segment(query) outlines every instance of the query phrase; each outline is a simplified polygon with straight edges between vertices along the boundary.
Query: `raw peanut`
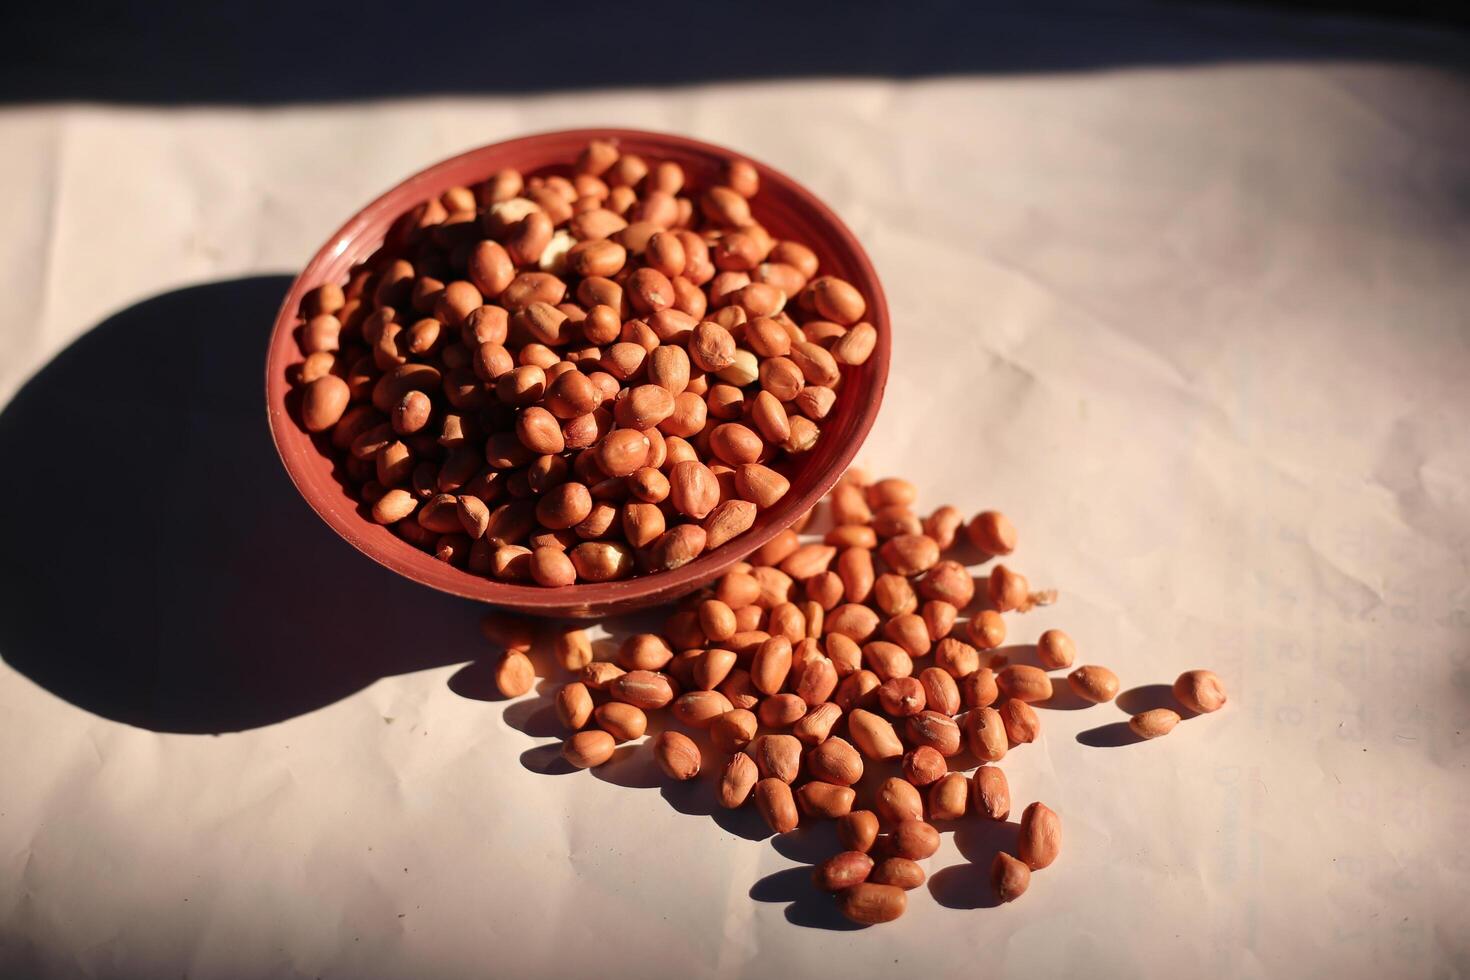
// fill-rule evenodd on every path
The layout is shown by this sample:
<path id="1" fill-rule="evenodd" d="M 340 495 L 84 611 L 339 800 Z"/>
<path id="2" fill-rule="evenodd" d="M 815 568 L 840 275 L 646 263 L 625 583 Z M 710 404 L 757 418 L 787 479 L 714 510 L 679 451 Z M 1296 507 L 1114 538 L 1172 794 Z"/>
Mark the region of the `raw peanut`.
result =
<path id="1" fill-rule="evenodd" d="M 754 794 L 757 807 L 771 829 L 776 833 L 786 833 L 796 829 L 799 823 L 799 816 L 791 788 L 788 783 L 776 778 L 764 778 L 755 783 Z"/>
<path id="2" fill-rule="evenodd" d="M 1044 869 L 1054 862 L 1059 853 L 1061 845 L 1060 821 L 1056 813 L 1042 803 L 1034 802 L 1024 809 L 1021 820 L 1018 847 L 1019 858 L 1032 870 Z"/>
<path id="3" fill-rule="evenodd" d="M 826 544 L 812 543 L 801 546 L 781 562 L 780 569 L 795 579 L 805 579 L 827 570 L 838 549 Z"/>
<path id="4" fill-rule="evenodd" d="M 745 748 L 756 735 L 758 725 L 756 716 L 748 710 L 740 708 L 735 708 L 712 720 L 709 729 L 711 740 L 718 749 L 725 752 L 737 752 Z"/>
<path id="5" fill-rule="evenodd" d="M 689 780 L 698 775 L 701 765 L 701 757 L 697 745 L 685 735 L 674 731 L 663 731 L 655 738 L 653 745 L 655 759 L 661 770 L 671 778 L 681 781 Z"/>
<path id="6" fill-rule="evenodd" d="M 918 497 L 917 487 L 909 480 L 889 477 L 872 482 L 866 488 L 867 503 L 876 508 L 890 506 L 909 506 L 915 503 Z"/>
<path id="7" fill-rule="evenodd" d="M 958 687 L 953 676 L 945 670 L 937 667 L 929 667 L 920 672 L 919 678 L 924 690 L 926 707 L 947 716 L 952 716 L 960 711 L 962 704 Z"/>
<path id="8" fill-rule="evenodd" d="M 615 701 L 610 701 L 598 706 L 594 711 L 594 716 L 599 726 L 613 736 L 616 741 L 621 742 L 636 740 L 644 735 L 647 729 L 647 717 L 644 711 L 633 705 Z"/>
<path id="9" fill-rule="evenodd" d="M 608 693 L 617 700 L 648 710 L 665 707 L 675 698 L 674 690 L 668 678 L 663 675 L 643 670 L 635 670 L 612 678 L 607 684 Z"/>
<path id="10" fill-rule="evenodd" d="M 852 745 L 840 737 L 831 736 L 808 752 L 806 760 L 808 771 L 817 780 L 844 786 L 851 786 L 861 778 L 864 768 L 862 757 Z"/>
<path id="11" fill-rule="evenodd" d="M 554 548 L 535 548 L 531 553 L 531 576 L 540 585 L 556 588 L 576 582 L 576 567 L 563 551 L 558 551 Z"/>
<path id="12" fill-rule="evenodd" d="M 632 547 L 638 548 L 646 546 L 664 534 L 667 528 L 666 522 L 662 511 L 656 504 L 640 502 L 630 502 L 623 505 L 621 520 L 621 526 L 624 536 Z"/>
<path id="13" fill-rule="evenodd" d="M 1173 685 L 1174 696 L 1185 708 L 1197 713 L 1209 713 L 1219 710 L 1227 703 L 1227 696 L 1220 678 L 1210 670 L 1198 669 L 1185 672 L 1178 677 Z M 1116 690 L 1116 679 L 1114 679 L 1114 690 Z"/>
<path id="14" fill-rule="evenodd" d="M 780 532 L 751 556 L 751 561 L 758 566 L 772 566 L 778 564 L 797 549 L 800 545 L 797 532 L 791 529 L 787 529 Z"/>
<path id="15" fill-rule="evenodd" d="M 705 635 L 709 640 L 717 642 L 729 639 L 736 632 L 735 613 L 727 604 L 717 599 L 709 599 L 701 602 L 698 608 L 698 614 L 701 627 Z"/>
<path id="16" fill-rule="evenodd" d="M 456 498 L 456 516 L 466 534 L 472 539 L 479 539 L 484 535 L 489 523 L 489 510 L 486 504 L 478 497 L 463 495 Z"/>
<path id="17" fill-rule="evenodd" d="M 906 908 L 906 891 L 896 886 L 864 882 L 845 889 L 839 896 L 839 909 L 845 917 L 854 922 L 865 925 L 879 924 L 892 921 L 902 916 Z"/>
<path id="18" fill-rule="evenodd" d="M 756 394 L 750 405 L 750 417 L 764 438 L 772 442 L 781 443 L 790 438 L 790 426 L 787 410 L 780 401 L 765 390 Z M 754 458 L 744 462 L 755 462 Z"/>
<path id="19" fill-rule="evenodd" d="M 692 461 L 676 463 L 670 474 L 670 489 L 669 500 L 677 511 L 697 520 L 705 517 L 719 501 L 719 485 L 713 473 L 703 464 Z"/>
<path id="20" fill-rule="evenodd" d="M 712 550 L 748 530 L 753 524 L 757 515 L 757 508 L 754 503 L 739 499 L 727 499 L 718 504 L 705 519 L 704 525 L 707 535 L 706 550 Z"/>
<path id="21" fill-rule="evenodd" d="M 886 719 L 863 709 L 855 709 L 849 713 L 849 733 L 854 742 L 864 755 L 873 760 L 899 758 L 903 753 L 903 746 L 892 726 Z"/>
<path id="22" fill-rule="evenodd" d="M 1003 771 L 995 766 L 983 765 L 975 770 L 971 778 L 972 799 L 975 812 L 984 818 L 996 821 L 1003 821 L 1008 818 L 1011 806 L 1008 782 Z"/>
<path id="23" fill-rule="evenodd" d="M 810 600 L 798 604 L 798 608 L 805 622 L 805 634 L 806 638 L 816 641 L 823 636 L 823 627 L 825 623 L 825 611 L 822 605 Z"/>
<path id="24" fill-rule="evenodd" d="M 347 382 L 335 375 L 327 374 L 305 385 L 303 389 L 301 408 L 303 423 L 309 432 L 322 432 L 337 424 L 347 409 L 351 396 Z"/>
<path id="25" fill-rule="evenodd" d="M 832 519 L 835 525 L 867 525 L 873 516 L 861 487 L 852 483 L 841 483 L 831 491 L 829 498 L 829 506 Z"/>
<path id="26" fill-rule="evenodd" d="M 841 709 L 834 703 L 826 702 L 813 705 L 800 720 L 793 725 L 792 734 L 805 744 L 810 745 L 820 744 L 828 738 L 832 728 L 841 717 Z"/>
<path id="27" fill-rule="evenodd" d="M 739 632 L 731 638 L 727 645 L 740 657 L 748 661 L 753 658 L 760 645 L 771 637 L 766 631 L 756 630 Z M 741 614 L 753 611 L 759 613 L 759 607 L 746 607 L 737 611 L 737 619 Z M 752 691 L 758 691 L 752 682 L 751 687 Z"/>
<path id="28" fill-rule="evenodd" d="M 879 830 L 879 821 L 877 815 L 869 810 L 855 810 L 839 818 L 837 822 L 837 835 L 842 846 L 848 850 L 866 853 L 870 851 L 877 838 Z"/>
<path id="29" fill-rule="evenodd" d="M 794 736 L 782 734 L 757 735 L 744 750 L 756 763 L 762 778 L 776 778 L 788 783 L 793 782 L 800 770 L 802 745 Z"/>
<path id="30" fill-rule="evenodd" d="M 806 703 L 794 694 L 782 693 L 770 696 L 762 700 L 757 710 L 761 722 L 765 727 L 774 729 L 788 728 L 804 717 L 807 707 Z"/>
<path id="31" fill-rule="evenodd" d="M 555 707 L 558 717 L 564 727 L 574 731 L 583 728 L 593 713 L 594 705 L 588 688 L 580 682 L 572 682 L 565 685 L 558 691 Z"/>
<path id="32" fill-rule="evenodd" d="M 980 666 L 980 653 L 970 645 L 949 637 L 938 642 L 933 650 L 933 665 L 953 677 L 963 677 L 978 670 Z"/>
<path id="33" fill-rule="evenodd" d="M 824 543 L 841 549 L 856 548 L 871 550 L 877 546 L 877 537 L 872 528 L 865 525 L 841 525 L 834 527 L 828 531 L 824 538 Z"/>
<path id="34" fill-rule="evenodd" d="M 784 602 L 773 607 L 768 614 L 767 631 L 774 636 L 784 636 L 794 645 L 800 642 L 806 635 L 805 617 L 794 603 Z"/>
<path id="35" fill-rule="evenodd" d="M 955 542 L 965 523 L 962 513 L 955 506 L 943 505 L 935 510 L 930 516 L 923 521 L 923 532 L 936 541 L 942 551 L 948 550 Z"/>
<path id="36" fill-rule="evenodd" d="M 384 493 L 372 506 L 371 512 L 372 518 L 378 524 L 391 525 L 410 516 L 419 504 L 411 493 L 402 489 L 391 489 Z"/>
<path id="37" fill-rule="evenodd" d="M 1058 629 L 1051 629 L 1042 633 L 1038 641 L 1037 650 L 1038 657 L 1043 667 L 1049 670 L 1070 668 L 1075 659 L 1075 645 L 1069 635 Z"/>
<path id="38" fill-rule="evenodd" d="M 1129 719 L 1128 726 L 1133 733 L 1144 739 L 1152 739 L 1168 734 L 1181 721 L 1178 713 L 1166 708 L 1155 708 L 1136 714 Z"/>
<path id="39" fill-rule="evenodd" d="M 728 678 L 738 659 L 733 651 L 727 649 L 711 647 L 700 654 L 693 667 L 693 680 L 696 686 L 703 690 L 715 690 Z"/>
<path id="40" fill-rule="evenodd" d="M 828 701 L 834 692 L 838 683 L 837 671 L 831 660 L 823 656 L 807 663 L 803 670 L 794 690 L 806 705 L 819 705 Z"/>
<path id="41" fill-rule="evenodd" d="M 747 463 L 737 466 L 735 479 L 737 491 L 742 498 L 754 503 L 758 508 L 765 509 L 771 507 L 785 495 L 790 486 L 788 479 L 774 470 L 757 463 Z"/>
<path id="42" fill-rule="evenodd" d="M 925 709 L 926 697 L 923 685 L 919 680 L 910 676 L 889 677 L 878 689 L 879 704 L 888 715 L 898 718 L 916 715 Z"/>
<path id="43" fill-rule="evenodd" d="M 921 617 L 912 613 L 908 613 L 892 617 L 884 626 L 883 633 L 888 640 L 901 647 L 912 657 L 921 657 L 928 653 L 932 644 L 927 626 Z"/>
<path id="44" fill-rule="evenodd" d="M 1003 668 L 997 675 L 997 682 L 1001 691 L 1011 698 L 1029 702 L 1048 700 L 1054 694 L 1051 679 L 1042 669 L 1028 665 L 1012 664 Z"/>
<path id="45" fill-rule="evenodd" d="M 838 892 L 865 881 L 874 866 L 872 858 L 866 853 L 859 851 L 843 851 L 814 867 L 813 880 L 816 887 L 823 891 Z"/>
<path id="46" fill-rule="evenodd" d="M 929 569 L 939 560 L 939 547 L 933 540 L 922 534 L 904 534 L 887 540 L 879 551 L 880 556 L 893 572 L 903 575 L 916 575 Z"/>
<path id="47" fill-rule="evenodd" d="M 651 448 L 649 437 L 645 432 L 631 428 L 613 430 L 599 442 L 595 450 L 598 467 L 610 477 L 629 476 L 644 466 Z"/>
<path id="48" fill-rule="evenodd" d="M 633 554 L 629 548 L 616 542 L 588 541 L 573 548 L 570 553 L 570 558 L 579 578 L 585 582 L 603 582 L 612 581 L 626 577 L 632 573 L 634 564 Z M 577 529 L 579 535 L 587 525 L 585 521 Z"/>
<path id="49" fill-rule="evenodd" d="M 891 824 L 899 824 L 905 821 L 921 821 L 923 816 L 923 808 L 922 797 L 914 785 L 900 777 L 890 777 L 880 785 L 875 795 L 875 810 L 882 821 Z M 906 854 L 902 856 L 914 857 Z"/>
<path id="50" fill-rule="evenodd" d="M 857 366 L 866 362 L 877 344 L 877 331 L 870 323 L 856 323 L 834 342 L 831 348 L 831 355 L 839 364 Z"/>
<path id="51" fill-rule="evenodd" d="M 933 782 L 929 789 L 928 800 L 930 819 L 936 821 L 961 819 L 966 813 L 969 795 L 969 785 L 963 774 L 956 772 L 949 772 Z"/>
<path id="52" fill-rule="evenodd" d="M 848 326 L 858 323 L 865 311 L 866 304 L 858 290 L 846 281 L 832 276 L 822 276 L 812 280 L 808 287 L 812 302 L 818 314 L 827 319 Z"/>
<path id="53" fill-rule="evenodd" d="M 1012 745 L 1034 742 L 1040 733 L 1040 720 L 1035 711 L 1024 701 L 1012 699 L 1007 701 L 998 709 L 1009 741 Z"/>
<path id="54" fill-rule="evenodd" d="M 971 753 L 983 761 L 993 762 L 1003 758 L 1007 750 L 1007 738 L 1002 718 L 995 709 L 988 707 L 980 707 L 971 710 L 965 717 L 963 726 Z"/>
<path id="55" fill-rule="evenodd" d="M 874 571 L 871 550 L 861 547 L 848 547 L 838 556 L 837 573 L 843 584 L 845 598 L 851 603 L 861 603 L 866 601 L 875 589 Z"/>
<path id="56" fill-rule="evenodd" d="M 657 671 L 663 669 L 673 657 L 673 653 L 663 638 L 655 634 L 630 634 L 620 645 L 617 656 L 618 665 L 628 671 Z"/>
<path id="57" fill-rule="evenodd" d="M 990 874 L 992 885 L 998 898 L 1003 902 L 1010 902 L 1021 896 L 1028 888 L 1032 870 L 1022 861 L 1004 852 L 997 852 L 992 862 Z"/>
<path id="58" fill-rule="evenodd" d="M 976 515 L 966 526 L 966 533 L 973 546 L 989 555 L 1010 555 L 1015 550 L 1017 539 L 1015 528 L 1004 514 L 996 511 L 983 511 Z"/>
<path id="59" fill-rule="evenodd" d="M 922 535 L 922 524 L 918 517 L 907 506 L 893 505 L 879 508 L 875 511 L 871 524 L 877 537 L 885 540 L 902 535 Z"/>
<path id="60" fill-rule="evenodd" d="M 895 644 L 885 641 L 873 641 L 863 646 L 863 661 L 882 682 L 897 677 L 910 677 L 913 670 L 913 661 L 907 651 Z"/>
<path id="61" fill-rule="evenodd" d="M 959 724 L 950 716 L 938 711 L 927 710 L 910 717 L 905 725 L 910 741 L 918 745 L 932 748 L 944 757 L 950 757 L 958 754 L 961 743 L 961 735 Z"/>
<path id="62" fill-rule="evenodd" d="M 705 531 L 697 525 L 681 524 L 670 529 L 649 545 L 646 553 L 649 566 L 655 570 L 672 570 L 687 564 L 702 553 L 705 547 L 706 537 Z"/>
<path id="63" fill-rule="evenodd" d="M 604 691 L 615 681 L 624 675 L 625 671 L 610 662 L 594 661 L 585 665 L 582 670 L 580 679 L 590 689 L 596 691 Z"/>
<path id="64" fill-rule="evenodd" d="M 1007 631 L 1003 619 L 999 613 L 993 610 L 982 610 L 967 623 L 967 634 L 970 640 L 976 647 L 986 650 L 996 649 L 1004 642 Z"/>
<path id="65" fill-rule="evenodd" d="M 684 693 L 673 702 L 673 713 L 680 722 L 693 728 L 702 729 L 710 727 L 714 719 L 732 710 L 733 706 L 722 693 L 712 690 L 700 690 Z"/>
<path id="66" fill-rule="evenodd" d="M 424 428 L 428 421 L 432 410 L 432 403 L 427 395 L 417 390 L 408 390 L 394 407 L 391 422 L 394 431 L 401 435 L 409 435 Z"/>
<path id="67" fill-rule="evenodd" d="M 827 634 L 835 633 L 843 635 L 859 643 L 864 643 L 876 632 L 879 622 L 879 616 L 868 607 L 853 603 L 847 603 L 831 611 L 825 618 L 824 628 Z"/>
<path id="68" fill-rule="evenodd" d="M 636 386 L 630 389 L 614 403 L 614 417 L 620 426 L 640 430 L 646 430 L 654 428 L 674 414 L 676 403 L 674 394 L 661 385 L 650 383 Z"/>
<path id="69" fill-rule="evenodd" d="M 504 653 L 498 662 L 495 675 L 497 689 L 505 698 L 515 698 L 529 692 L 535 681 L 534 668 L 530 660 L 523 652 L 511 650 Z"/>
<path id="70" fill-rule="evenodd" d="M 722 774 L 718 800 L 723 808 L 732 809 L 742 806 L 749 798 L 760 777 L 755 763 L 750 757 L 742 753 L 738 753 L 731 756 Z"/>
<path id="71" fill-rule="evenodd" d="M 898 616 L 915 612 L 918 607 L 918 597 L 908 579 L 899 574 L 885 573 L 877 578 L 873 585 L 873 599 L 876 606 L 887 616 Z"/>
<path id="72" fill-rule="evenodd" d="M 866 879 L 869 883 L 895 886 L 906 891 L 920 887 L 926 879 L 926 875 L 922 867 L 916 862 L 904 857 L 888 857 L 876 864 Z"/>
<path id="73" fill-rule="evenodd" d="M 850 711 L 858 707 L 869 708 L 877 706 L 876 691 L 882 682 L 873 672 L 863 669 L 859 669 L 850 674 L 841 681 L 834 697 L 834 701 L 843 711 Z"/>
<path id="74" fill-rule="evenodd" d="M 929 600 L 921 606 L 920 614 L 932 642 L 936 642 L 949 636 L 952 631 L 958 616 L 958 609 L 952 604 L 942 600 Z"/>
<path id="75" fill-rule="evenodd" d="M 588 487 L 579 483 L 564 483 L 549 490 L 538 502 L 535 510 L 536 518 L 546 528 L 555 530 L 571 528 L 579 524 L 589 516 L 593 507 L 593 501 Z"/>
<path id="76" fill-rule="evenodd" d="M 760 645 L 751 663 L 751 678 L 756 688 L 766 694 L 777 694 L 784 684 L 791 667 L 792 659 L 792 646 L 790 640 L 783 636 L 772 636 Z"/>
<path id="77" fill-rule="evenodd" d="M 928 786 L 943 777 L 948 771 L 947 763 L 942 755 L 936 750 L 928 746 L 920 746 L 904 754 L 901 764 L 904 778 L 913 785 L 921 787 Z"/>
<path id="78" fill-rule="evenodd" d="M 1069 685 L 1078 696 L 1093 703 L 1102 703 L 1110 701 L 1117 695 L 1120 685 L 1119 680 L 1113 672 L 1105 667 L 1094 665 L 1085 665 L 1074 670 L 1067 678 Z"/>
<path id="79" fill-rule="evenodd" d="M 616 747 L 613 736 L 602 730 L 593 729 L 577 732 L 564 742 L 562 753 L 566 761 L 576 768 L 585 769 L 601 765 L 610 759 Z"/>
<path id="80" fill-rule="evenodd" d="M 973 579 L 964 565 L 952 560 L 941 560 L 925 573 L 918 586 L 919 594 L 925 598 L 945 601 L 958 608 L 963 608 L 969 605 L 974 595 L 975 588 Z"/>
<path id="81" fill-rule="evenodd" d="M 835 633 L 827 633 L 822 640 L 824 650 L 833 664 L 839 678 L 845 678 L 861 669 L 861 647 L 849 637 Z"/>
<path id="82" fill-rule="evenodd" d="M 423 527 L 438 534 L 452 533 L 459 530 L 461 526 L 458 519 L 456 498 L 447 494 L 438 494 L 426 501 L 416 515 L 418 523 Z"/>
<path id="83" fill-rule="evenodd" d="M 1026 609 L 1029 598 L 1029 585 L 1025 577 L 1011 570 L 1006 565 L 996 565 L 990 573 L 987 584 L 988 595 L 993 605 L 1001 612 Z"/>
<path id="84" fill-rule="evenodd" d="M 809 781 L 796 790 L 795 796 L 802 813 L 820 819 L 837 819 L 849 814 L 857 793 L 849 787 L 818 781 Z"/>
<path id="85" fill-rule="evenodd" d="M 891 847 L 896 856 L 913 860 L 923 860 L 936 853 L 941 843 L 940 835 L 936 828 L 917 817 L 900 821 L 890 836 Z"/>

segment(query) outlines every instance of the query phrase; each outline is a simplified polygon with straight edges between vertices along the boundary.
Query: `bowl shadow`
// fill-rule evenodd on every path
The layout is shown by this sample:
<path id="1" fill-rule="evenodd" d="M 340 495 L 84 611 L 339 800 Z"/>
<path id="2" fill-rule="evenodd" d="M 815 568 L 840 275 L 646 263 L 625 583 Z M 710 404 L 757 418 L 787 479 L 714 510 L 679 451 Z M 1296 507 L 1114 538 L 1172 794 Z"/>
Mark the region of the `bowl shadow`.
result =
<path id="1" fill-rule="evenodd" d="M 56 696 L 102 717 L 156 731 L 221 734 L 276 723 L 330 704 L 386 676 L 471 660 L 482 652 L 472 604 L 423 588 L 364 559 L 311 512 L 283 472 L 269 436 L 260 380 L 265 341 L 290 277 L 259 276 L 180 289 L 151 298 L 113 315 L 71 344 L 25 383 L 0 414 L 0 458 L 24 462 L 0 472 L 0 503 L 10 515 L 35 514 L 41 487 L 70 487 L 69 497 L 91 490 L 98 498 L 61 520 L 12 520 L 0 558 L 0 578 L 9 590 L 0 626 L 0 654 L 10 666 Z"/>

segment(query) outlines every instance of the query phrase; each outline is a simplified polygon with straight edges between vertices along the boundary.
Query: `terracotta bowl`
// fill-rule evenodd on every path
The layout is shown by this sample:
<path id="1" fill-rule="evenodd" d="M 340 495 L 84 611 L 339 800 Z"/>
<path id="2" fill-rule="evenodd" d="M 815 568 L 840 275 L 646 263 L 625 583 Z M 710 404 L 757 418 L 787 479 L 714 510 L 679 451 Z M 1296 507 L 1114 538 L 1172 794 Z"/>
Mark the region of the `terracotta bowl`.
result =
<path id="1" fill-rule="evenodd" d="M 676 599 L 708 583 L 787 527 L 822 498 L 846 469 L 873 425 L 883 395 L 890 359 L 890 324 L 885 298 L 872 264 L 851 232 L 820 200 L 786 175 L 756 161 L 762 187 L 752 203 L 755 217 L 777 237 L 797 240 L 816 250 L 823 270 L 852 282 L 869 301 L 867 319 L 877 329 L 878 343 L 866 365 L 848 370 L 816 447 L 787 470 L 793 486 L 778 505 L 760 514 L 751 531 L 675 570 L 601 584 L 581 584 L 555 589 L 499 582 L 440 562 L 372 522 L 336 474 L 329 444 L 302 429 L 286 374 L 302 358 L 294 335 L 303 294 L 325 281 L 344 281 L 350 268 L 378 249 L 391 223 L 406 210 L 452 186 L 473 184 L 506 167 L 528 173 L 562 171 L 591 138 L 615 140 L 624 151 L 680 163 L 695 186 L 707 185 L 722 164 L 740 153 L 682 137 L 634 130 L 582 129 L 535 135 L 478 148 L 443 161 L 403 181 L 353 216 L 321 247 L 292 286 L 278 314 L 268 347 L 266 390 L 269 421 L 277 450 L 294 484 L 311 507 L 335 531 L 369 558 L 421 584 L 499 607 L 532 615 L 588 617 L 625 613 Z"/>

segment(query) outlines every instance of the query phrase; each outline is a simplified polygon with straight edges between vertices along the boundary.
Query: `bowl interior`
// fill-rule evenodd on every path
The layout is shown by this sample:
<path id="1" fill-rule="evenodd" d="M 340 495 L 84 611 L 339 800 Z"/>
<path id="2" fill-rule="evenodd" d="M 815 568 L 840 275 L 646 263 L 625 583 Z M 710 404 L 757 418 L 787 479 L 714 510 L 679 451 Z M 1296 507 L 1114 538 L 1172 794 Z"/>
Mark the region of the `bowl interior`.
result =
<path id="1" fill-rule="evenodd" d="M 723 163 L 742 154 L 681 137 L 636 131 L 587 129 L 537 135 L 475 149 L 438 164 L 404 181 L 357 214 L 325 244 L 293 284 L 275 323 L 267 358 L 267 392 L 269 419 L 277 448 L 293 482 L 315 511 L 348 542 L 379 563 L 418 582 L 447 592 L 531 614 L 585 616 L 627 612 L 676 598 L 707 583 L 767 541 L 818 502 L 847 468 L 874 421 L 886 381 L 890 342 L 888 311 L 876 274 L 855 238 L 828 208 L 790 178 L 754 160 L 762 185 L 752 202 L 753 215 L 775 236 L 803 242 L 818 254 L 822 273 L 837 275 L 856 285 L 868 301 L 867 319 L 877 329 L 878 345 L 865 365 L 846 369 L 836 402 L 814 449 L 790 460 L 784 469 L 793 486 L 777 505 L 761 513 L 751 531 L 677 569 L 610 583 L 574 585 L 558 589 L 503 583 L 442 563 L 373 522 L 337 473 L 328 442 L 300 428 L 287 370 L 302 359 L 295 337 L 300 302 L 307 291 L 326 281 L 345 281 L 350 269 L 376 252 L 393 221 L 406 210 L 454 186 L 475 184 L 504 167 L 527 173 L 569 172 L 569 163 L 591 138 L 616 140 L 623 152 L 680 163 L 694 188 L 709 186 Z"/>

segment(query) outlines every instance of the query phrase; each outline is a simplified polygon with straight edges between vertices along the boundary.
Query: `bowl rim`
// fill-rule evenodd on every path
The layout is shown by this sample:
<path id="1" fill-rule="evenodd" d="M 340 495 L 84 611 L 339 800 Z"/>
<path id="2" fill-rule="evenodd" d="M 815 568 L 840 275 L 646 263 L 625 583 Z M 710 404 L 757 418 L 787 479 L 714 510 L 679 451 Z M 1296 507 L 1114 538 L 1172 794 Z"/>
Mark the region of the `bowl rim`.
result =
<path id="1" fill-rule="evenodd" d="M 625 128 L 581 127 L 536 133 L 474 147 L 427 166 L 387 189 L 351 216 L 322 245 L 296 275 L 276 315 L 266 351 L 266 405 L 272 443 L 294 487 L 316 515 L 351 546 L 381 566 L 422 585 L 460 597 L 533 615 L 591 615 L 609 607 L 629 611 L 676 599 L 718 576 L 778 535 L 819 502 L 842 477 L 871 431 L 887 385 L 891 347 L 891 322 L 886 298 L 873 263 L 852 231 L 820 198 L 790 176 L 758 159 L 723 146 L 675 134 Z M 503 582 L 447 565 L 393 536 L 391 540 L 436 567 L 422 566 L 367 538 L 363 528 L 338 516 L 294 464 L 303 444 L 320 456 L 310 434 L 300 429 L 284 403 L 291 390 L 277 352 L 281 335 L 295 332 L 301 299 L 323 276 L 322 269 L 345 251 L 388 211 L 401 212 L 403 199 L 419 186 L 434 184 L 439 175 L 472 159 L 524 145 L 570 140 L 608 139 L 660 144 L 676 149 L 724 159 L 746 159 L 756 166 L 763 180 L 782 184 L 843 246 L 860 276 L 870 284 L 866 319 L 878 329 L 870 396 L 858 401 L 855 436 L 841 447 L 833 464 L 810 480 L 804 492 L 777 505 L 790 516 L 750 531 L 676 569 L 604 583 L 585 583 L 557 588 Z"/>

